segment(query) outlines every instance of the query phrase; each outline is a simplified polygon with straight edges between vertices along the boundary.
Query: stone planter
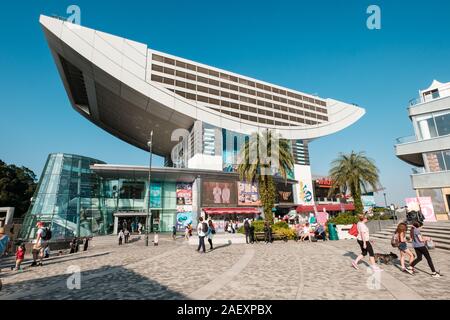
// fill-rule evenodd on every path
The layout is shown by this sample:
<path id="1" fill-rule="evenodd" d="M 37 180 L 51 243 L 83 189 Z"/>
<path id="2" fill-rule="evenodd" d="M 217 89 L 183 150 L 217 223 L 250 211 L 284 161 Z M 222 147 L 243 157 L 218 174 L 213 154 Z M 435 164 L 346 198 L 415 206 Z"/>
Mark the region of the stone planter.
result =
<path id="1" fill-rule="evenodd" d="M 336 228 L 338 235 L 339 240 L 348 239 L 356 239 L 356 237 L 349 234 L 348 232 L 351 228 L 354 225 L 350 224 L 347 224 L 349 225 L 336 225 Z"/>

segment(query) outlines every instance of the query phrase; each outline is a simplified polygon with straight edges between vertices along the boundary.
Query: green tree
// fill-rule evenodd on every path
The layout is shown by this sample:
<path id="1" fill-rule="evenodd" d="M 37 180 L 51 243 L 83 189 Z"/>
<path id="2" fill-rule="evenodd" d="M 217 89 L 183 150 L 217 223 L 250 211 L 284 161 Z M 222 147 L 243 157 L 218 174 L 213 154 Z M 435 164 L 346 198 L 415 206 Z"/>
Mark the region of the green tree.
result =
<path id="1" fill-rule="evenodd" d="M 287 181 L 288 172 L 293 169 L 294 161 L 290 148 L 289 142 L 278 135 L 276 135 L 269 130 L 266 130 L 261 133 L 253 133 L 245 142 L 241 151 L 240 162 L 238 167 L 238 171 L 241 179 L 250 182 L 258 182 L 258 189 L 266 221 L 273 222 L 273 215 L 272 211 L 276 197 L 276 189 L 272 174 L 278 173 Z M 270 159 L 273 159 L 279 163 L 272 164 Z M 277 167 L 276 172 L 270 166 Z M 274 147 L 272 151 L 272 144 L 276 144 Z"/>
<path id="2" fill-rule="evenodd" d="M 361 191 L 367 192 L 367 189 L 370 185 L 372 191 L 376 191 L 379 184 L 379 171 L 373 160 L 367 157 L 364 152 L 355 153 L 353 150 L 350 154 L 339 154 L 339 157 L 332 162 L 329 175 L 333 182 L 332 186 L 329 191 L 329 197 L 336 191 L 344 193 L 349 189 L 354 200 L 355 210 L 356 213 L 363 213 L 363 205 L 361 197 Z"/>
<path id="3" fill-rule="evenodd" d="M 14 165 L 8 165 L 0 159 L 0 207 L 15 207 L 15 218 L 22 218 L 29 208 L 30 202 L 36 188 L 36 177 L 33 171 L 25 167 L 18 167 Z"/>

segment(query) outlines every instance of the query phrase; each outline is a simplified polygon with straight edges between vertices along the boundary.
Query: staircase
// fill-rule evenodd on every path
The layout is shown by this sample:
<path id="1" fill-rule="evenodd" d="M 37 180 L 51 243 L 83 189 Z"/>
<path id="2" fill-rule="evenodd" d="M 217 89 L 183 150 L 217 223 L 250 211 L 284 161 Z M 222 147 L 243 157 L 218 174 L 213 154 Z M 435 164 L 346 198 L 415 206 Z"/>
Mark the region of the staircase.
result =
<path id="1" fill-rule="evenodd" d="M 425 222 L 422 228 L 422 233 L 424 236 L 428 236 L 432 238 L 437 248 L 446 250 L 450 251 L 450 221 L 439 221 L 437 222 Z M 383 229 L 375 234 L 371 235 L 371 237 L 381 239 L 391 239 L 396 229 L 396 226 L 392 226 Z M 408 226 L 407 236 L 409 240 L 409 234 L 410 226 Z"/>

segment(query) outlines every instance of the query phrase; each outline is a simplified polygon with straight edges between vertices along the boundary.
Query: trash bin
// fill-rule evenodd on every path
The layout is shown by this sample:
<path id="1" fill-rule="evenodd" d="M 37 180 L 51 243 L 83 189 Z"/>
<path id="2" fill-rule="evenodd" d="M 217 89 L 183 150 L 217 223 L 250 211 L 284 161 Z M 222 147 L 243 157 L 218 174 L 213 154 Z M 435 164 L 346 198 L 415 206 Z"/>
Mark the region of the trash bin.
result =
<path id="1" fill-rule="evenodd" d="M 330 223 L 328 225 L 329 240 L 339 240 L 337 232 L 334 224 Z"/>

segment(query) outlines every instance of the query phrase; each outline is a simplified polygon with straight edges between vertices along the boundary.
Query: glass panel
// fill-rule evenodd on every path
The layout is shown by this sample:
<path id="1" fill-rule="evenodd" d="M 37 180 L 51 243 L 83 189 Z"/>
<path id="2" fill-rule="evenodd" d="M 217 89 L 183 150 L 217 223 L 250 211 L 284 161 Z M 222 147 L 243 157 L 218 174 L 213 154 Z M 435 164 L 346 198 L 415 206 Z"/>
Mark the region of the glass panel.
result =
<path id="1" fill-rule="evenodd" d="M 442 152 L 443 154 L 444 161 L 446 165 L 446 169 L 449 170 L 450 170 L 450 150 L 447 150 Z"/>
<path id="2" fill-rule="evenodd" d="M 420 120 L 417 122 L 420 131 L 420 135 L 423 140 L 432 138 L 437 136 L 437 133 L 433 118 L 431 116 L 427 119 Z"/>
<path id="3" fill-rule="evenodd" d="M 442 115 L 440 115 L 435 117 L 435 118 L 437 129 L 439 136 L 447 135 L 450 134 L 450 113 Z"/>

